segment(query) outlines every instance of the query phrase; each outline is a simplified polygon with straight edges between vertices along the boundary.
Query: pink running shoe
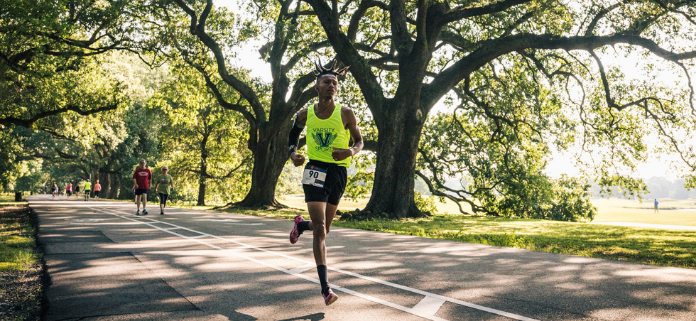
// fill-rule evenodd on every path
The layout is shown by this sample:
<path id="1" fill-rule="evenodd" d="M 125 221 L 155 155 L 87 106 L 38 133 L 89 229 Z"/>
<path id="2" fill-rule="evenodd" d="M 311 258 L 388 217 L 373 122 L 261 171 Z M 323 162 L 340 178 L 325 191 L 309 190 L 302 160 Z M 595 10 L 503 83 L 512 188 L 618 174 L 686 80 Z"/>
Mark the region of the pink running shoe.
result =
<path id="1" fill-rule="evenodd" d="M 299 223 L 304 221 L 303 217 L 301 215 L 297 215 L 294 220 L 294 227 L 291 232 L 289 237 L 291 244 L 295 244 L 299 240 L 300 234 L 300 233 L 297 226 L 298 224 Z"/>
<path id="2" fill-rule="evenodd" d="M 338 299 L 338 297 L 336 294 L 335 295 L 331 289 L 329 289 L 326 294 L 322 294 L 325 302 L 326 306 L 328 306 L 333 303 Z"/>

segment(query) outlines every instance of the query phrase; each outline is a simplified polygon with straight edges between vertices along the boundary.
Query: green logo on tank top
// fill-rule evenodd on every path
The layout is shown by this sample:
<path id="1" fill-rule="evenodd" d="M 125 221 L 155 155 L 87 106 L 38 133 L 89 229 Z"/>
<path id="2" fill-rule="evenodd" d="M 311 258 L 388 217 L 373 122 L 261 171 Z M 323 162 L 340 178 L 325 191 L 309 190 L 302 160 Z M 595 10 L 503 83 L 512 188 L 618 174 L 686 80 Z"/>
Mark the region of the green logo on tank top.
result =
<path id="1" fill-rule="evenodd" d="M 314 140 L 317 145 L 317 150 L 321 150 L 325 151 L 327 150 L 331 150 L 330 146 L 337 137 L 337 134 L 333 133 L 333 129 L 329 128 L 318 128 L 311 134 Z"/>

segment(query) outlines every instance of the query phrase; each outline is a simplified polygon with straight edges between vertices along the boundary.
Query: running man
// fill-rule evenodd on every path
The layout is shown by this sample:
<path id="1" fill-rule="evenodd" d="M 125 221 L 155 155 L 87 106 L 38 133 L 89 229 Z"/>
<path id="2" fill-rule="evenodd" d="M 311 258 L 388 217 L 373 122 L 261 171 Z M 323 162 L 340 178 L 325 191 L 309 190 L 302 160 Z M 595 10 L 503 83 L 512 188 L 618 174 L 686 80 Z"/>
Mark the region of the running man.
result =
<path id="1" fill-rule="evenodd" d="M 100 186 L 99 180 L 96 180 L 94 187 L 95 199 L 97 201 L 98 201 L 100 194 L 101 188 L 101 184 Z"/>
<path id="2" fill-rule="evenodd" d="M 655 213 L 659 214 L 659 211 L 658 206 L 659 204 L 656 198 L 654 201 L 654 215 Z"/>
<path id="3" fill-rule="evenodd" d="M 147 199 L 147 195 L 150 187 L 150 183 L 152 179 L 152 175 L 151 171 L 147 167 L 147 162 L 144 158 L 140 162 L 140 166 L 136 169 L 133 175 L 135 192 L 135 198 L 137 209 L 136 215 L 141 215 L 140 208 L 141 201 L 143 205 L 143 210 L 142 215 L 147 215 L 148 213 L 146 210 Z"/>
<path id="4" fill-rule="evenodd" d="M 89 179 L 88 177 L 88 179 L 84 184 L 84 200 L 87 202 L 90 196 L 91 190 L 91 183 Z"/>
<path id="5" fill-rule="evenodd" d="M 363 142 L 356 118 L 352 110 L 334 102 L 334 98 L 338 90 L 338 76 L 344 76 L 348 67 L 335 71 L 336 60 L 331 69 L 325 69 L 319 64 L 315 64 L 316 83 L 315 88 L 318 93 L 318 104 L 302 109 L 297 113 L 289 138 L 290 157 L 294 165 L 298 167 L 304 165 L 305 157 L 297 153 L 299 137 L 305 126 L 307 127 L 307 144 L 309 161 L 305 167 L 302 182 L 311 221 L 305 221 L 301 215 L 296 216 L 294 226 L 290 234 L 290 242 L 294 245 L 305 230 L 313 230 L 313 250 L 325 305 L 331 305 L 338 297 L 331 289 L 328 283 L 325 239 L 328 233 L 347 182 L 347 169 L 350 165 L 350 158 L 362 150 Z M 348 148 L 350 138 L 355 142 L 353 146 Z"/>
<path id="6" fill-rule="evenodd" d="M 161 174 L 156 180 L 155 190 L 158 194 L 160 202 L 160 208 L 161 210 L 160 215 L 164 215 L 163 211 L 166 206 L 166 204 L 170 191 L 170 187 L 173 192 L 174 187 L 172 177 L 168 173 L 168 167 L 164 165 L 161 169 Z"/>

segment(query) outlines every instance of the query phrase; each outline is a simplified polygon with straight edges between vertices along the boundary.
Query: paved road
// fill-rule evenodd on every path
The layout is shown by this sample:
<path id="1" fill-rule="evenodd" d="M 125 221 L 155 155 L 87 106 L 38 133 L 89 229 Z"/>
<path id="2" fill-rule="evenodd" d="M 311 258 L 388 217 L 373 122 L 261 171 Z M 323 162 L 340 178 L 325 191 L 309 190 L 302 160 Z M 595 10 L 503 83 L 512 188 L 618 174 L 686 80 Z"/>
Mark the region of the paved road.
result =
<path id="1" fill-rule="evenodd" d="M 311 235 L 304 235 L 296 245 L 289 244 L 287 237 L 292 222 L 257 217 L 172 208 L 166 215 L 133 216 L 134 205 L 129 203 L 69 201 L 36 195 L 27 199 L 39 217 L 39 237 L 45 248 L 45 257 L 52 283 L 48 290 L 49 305 L 46 320 L 88 319 L 93 320 L 488 320 L 696 320 L 696 270 L 668 268 L 522 250 L 332 227 L 328 239 L 329 279 L 340 298 L 333 306 L 325 307 L 321 298 L 311 251 Z"/>

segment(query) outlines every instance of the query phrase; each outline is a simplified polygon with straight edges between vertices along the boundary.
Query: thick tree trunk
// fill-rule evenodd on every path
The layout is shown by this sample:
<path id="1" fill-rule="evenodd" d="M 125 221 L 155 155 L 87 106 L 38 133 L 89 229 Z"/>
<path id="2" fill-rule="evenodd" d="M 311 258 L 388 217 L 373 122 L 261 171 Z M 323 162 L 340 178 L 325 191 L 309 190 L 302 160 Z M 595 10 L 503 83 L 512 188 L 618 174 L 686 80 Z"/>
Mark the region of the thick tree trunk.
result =
<path id="1" fill-rule="evenodd" d="M 289 126 L 282 126 L 282 129 L 265 123 L 259 131 L 258 142 L 254 151 L 254 165 L 252 171 L 252 183 L 249 191 L 243 200 L 235 205 L 246 207 L 255 207 L 276 206 L 280 205 L 275 197 L 276 187 L 284 166 L 288 158 L 288 153 L 287 143 L 289 131 Z"/>
<path id="2" fill-rule="evenodd" d="M 207 164 L 208 152 L 205 146 L 208 137 L 207 135 L 201 144 L 202 147 L 201 152 L 201 159 L 199 177 L 199 189 L 198 193 L 197 206 L 205 206 L 206 181 L 208 175 L 207 170 Z"/>
<path id="3" fill-rule="evenodd" d="M 370 217 L 386 216 L 391 218 L 418 217 L 425 215 L 416 206 L 414 199 L 415 167 L 419 141 L 425 121 L 425 113 L 419 112 L 418 105 L 407 100 L 400 100 L 401 103 L 395 101 L 389 113 L 385 113 L 386 117 L 378 120 L 379 126 L 377 161 L 375 171 L 375 178 L 371 198 L 361 214 Z"/>
<path id="4" fill-rule="evenodd" d="M 110 174 L 105 172 L 99 172 L 98 177 L 100 184 L 102 188 L 100 193 L 102 198 L 107 198 L 107 195 L 109 195 L 109 187 L 110 189 L 109 178 Z"/>
<path id="5" fill-rule="evenodd" d="M 113 199 L 118 199 L 120 193 L 121 177 L 123 175 L 119 174 L 109 173 L 109 189 L 108 198 Z"/>
<path id="6" fill-rule="evenodd" d="M 205 206 L 205 200 L 206 184 L 204 179 L 202 177 L 201 180 L 199 183 L 199 189 L 197 202 L 197 206 Z"/>

